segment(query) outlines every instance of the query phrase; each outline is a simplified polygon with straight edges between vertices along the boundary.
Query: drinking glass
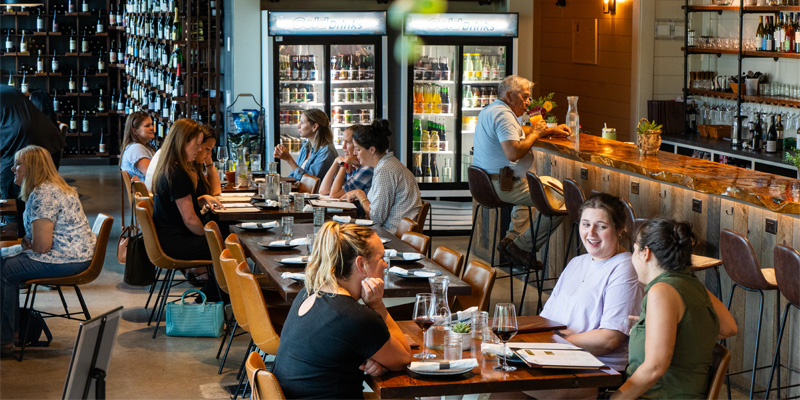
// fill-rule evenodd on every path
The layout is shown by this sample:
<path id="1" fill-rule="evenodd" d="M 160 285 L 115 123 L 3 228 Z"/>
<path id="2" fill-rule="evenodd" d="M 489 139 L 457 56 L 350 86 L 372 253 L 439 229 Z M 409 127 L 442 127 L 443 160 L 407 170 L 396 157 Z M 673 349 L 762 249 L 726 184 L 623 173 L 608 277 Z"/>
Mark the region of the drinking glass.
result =
<path id="1" fill-rule="evenodd" d="M 306 235 L 307 248 L 309 256 L 312 253 L 315 239 L 315 233 L 311 233 Z"/>
<path id="2" fill-rule="evenodd" d="M 507 364 L 507 358 L 506 354 L 507 348 L 507 342 L 516 334 L 518 329 L 517 324 L 515 307 L 513 303 L 498 303 L 495 308 L 494 317 L 492 324 L 492 331 L 503 343 L 503 361 L 502 365 L 495 366 L 493 370 L 502 371 L 515 371 L 516 368 Z"/>
<path id="3" fill-rule="evenodd" d="M 462 357 L 462 345 L 463 341 L 461 335 L 452 333 L 445 336 L 443 348 L 444 348 L 443 355 L 444 360 L 460 360 Z"/>
<path id="4" fill-rule="evenodd" d="M 294 211 L 300 213 L 298 212 L 303 212 L 304 205 L 305 201 L 304 202 L 305 197 L 305 193 L 294 193 L 293 199 L 294 201 Z"/>
<path id="5" fill-rule="evenodd" d="M 422 329 L 423 335 L 422 352 L 414 355 L 414 358 L 424 359 L 435 358 L 435 355 L 427 352 L 426 344 L 427 340 L 427 333 L 429 329 L 434 323 L 434 319 L 433 315 L 434 311 L 434 299 L 432 293 L 421 293 L 416 295 L 413 318 L 415 323 Z"/>
<path id="6" fill-rule="evenodd" d="M 250 163 L 251 171 L 258 172 L 262 171 L 261 154 L 251 154 L 250 157 Z"/>
<path id="7" fill-rule="evenodd" d="M 217 159 L 221 162 L 223 171 L 227 171 L 227 162 L 229 158 L 227 146 L 221 146 L 217 148 Z"/>
<path id="8" fill-rule="evenodd" d="M 313 207 L 313 225 L 316 227 L 321 226 L 324 224 L 325 216 L 325 208 L 323 207 Z"/>
<path id="9" fill-rule="evenodd" d="M 286 216 L 281 218 L 282 231 L 284 236 L 291 237 L 293 236 L 293 223 L 294 217 L 290 216 Z"/>
<path id="10" fill-rule="evenodd" d="M 292 211 L 289 208 L 291 204 L 291 196 L 287 195 L 280 195 L 279 200 L 280 198 L 280 207 L 282 211 Z"/>
<path id="11" fill-rule="evenodd" d="M 291 193 L 291 183 L 289 182 L 281 182 L 280 185 L 281 195 L 290 195 Z"/>

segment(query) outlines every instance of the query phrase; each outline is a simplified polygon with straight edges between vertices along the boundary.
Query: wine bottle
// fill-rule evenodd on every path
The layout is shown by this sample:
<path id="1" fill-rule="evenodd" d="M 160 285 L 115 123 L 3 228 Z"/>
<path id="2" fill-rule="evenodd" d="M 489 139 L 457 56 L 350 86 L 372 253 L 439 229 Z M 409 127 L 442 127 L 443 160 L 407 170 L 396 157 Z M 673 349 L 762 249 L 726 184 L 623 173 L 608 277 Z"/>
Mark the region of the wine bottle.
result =
<path id="1" fill-rule="evenodd" d="M 781 118 L 781 115 L 777 115 L 777 122 L 775 127 L 776 131 L 776 151 L 783 151 L 784 126 L 783 126 Z"/>
<path id="2" fill-rule="evenodd" d="M 53 17 L 51 25 L 51 31 L 54 32 L 58 32 L 59 30 L 59 26 L 57 20 L 57 11 L 55 10 L 53 10 Z"/>
<path id="3" fill-rule="evenodd" d="M 432 180 L 431 178 L 432 183 L 438 183 L 440 179 L 440 177 L 437 164 L 436 163 L 436 156 L 433 154 L 430 155 L 431 165 L 431 174 Z"/>
<path id="4" fill-rule="evenodd" d="M 36 31 L 39 32 L 44 32 L 45 28 L 45 24 L 44 19 L 42 15 L 42 9 L 40 6 L 38 9 L 38 13 L 36 21 Z"/>
<path id="5" fill-rule="evenodd" d="M 103 89 L 101 88 L 100 87 L 99 92 L 97 111 L 99 113 L 105 112 L 104 100 L 103 95 Z"/>
<path id="6" fill-rule="evenodd" d="M 107 152 L 106 148 L 106 144 L 104 142 L 104 128 L 101 128 L 100 133 L 100 137 L 98 147 L 98 152 L 101 153 L 105 153 Z"/>
<path id="7" fill-rule="evenodd" d="M 75 112 L 76 111 L 72 110 L 71 118 L 69 124 L 69 128 L 70 132 L 76 132 L 77 130 L 77 121 L 75 118 Z"/>
<path id="8" fill-rule="evenodd" d="M 59 112 L 60 107 L 60 103 L 57 96 L 57 91 L 58 90 L 54 89 L 53 94 L 53 108 L 55 112 Z"/>
<path id="9" fill-rule="evenodd" d="M 770 126 L 767 133 L 766 144 L 766 153 L 775 153 L 777 150 L 777 133 L 775 125 L 775 119 L 773 115 Z"/>
<path id="10" fill-rule="evenodd" d="M 84 116 L 83 118 L 81 128 L 82 126 L 82 132 L 84 133 L 88 133 L 89 131 L 89 122 L 87 112 L 88 111 L 84 110 Z"/>
<path id="11" fill-rule="evenodd" d="M 441 124 L 437 124 L 439 125 L 439 139 L 438 150 L 444 152 L 448 151 L 449 146 L 446 138 L 445 125 Z"/>
<path id="12" fill-rule="evenodd" d="M 82 37 L 81 44 L 81 53 L 88 53 L 89 51 L 89 45 L 85 35 Z"/>
<path id="13" fill-rule="evenodd" d="M 180 40 L 182 36 L 182 27 L 180 22 L 178 19 L 178 9 L 176 6 L 174 9 L 174 17 L 172 25 L 171 39 L 174 41 Z"/>
<path id="14" fill-rule="evenodd" d="M 27 46 L 27 42 L 25 36 L 25 31 L 23 28 L 20 41 L 19 52 L 23 53 L 27 53 L 28 51 Z"/>
<path id="15" fill-rule="evenodd" d="M 425 166 L 423 172 L 423 182 L 426 183 L 431 183 L 433 178 L 432 176 L 432 172 L 430 162 L 430 156 L 432 155 L 423 154 L 423 163 Z"/>
<path id="16" fill-rule="evenodd" d="M 44 69 L 44 61 L 42 57 L 41 50 L 38 50 L 38 54 L 36 68 L 36 72 L 37 74 L 41 74 L 45 72 Z"/>
<path id="17" fill-rule="evenodd" d="M 87 79 L 87 72 L 88 71 L 84 70 L 84 76 L 83 78 L 81 91 L 84 93 L 88 93 L 89 91 L 89 87 Z"/>
<path id="18" fill-rule="evenodd" d="M 15 87 L 15 81 L 13 76 L 13 72 L 11 71 L 9 71 L 9 78 L 7 84 L 8 86 Z"/>
<path id="19" fill-rule="evenodd" d="M 110 6 L 109 19 L 109 26 L 110 28 L 116 26 L 117 24 L 116 14 L 115 9 L 115 4 L 112 2 Z"/>
<path id="20" fill-rule="evenodd" d="M 68 13 L 75 13 L 75 3 L 73 3 L 77 0 L 68 0 Z"/>
<path id="21" fill-rule="evenodd" d="M 20 90 L 23 94 L 27 94 L 28 92 L 28 84 L 26 81 L 26 72 L 23 71 L 23 74 L 21 83 Z"/>
<path id="22" fill-rule="evenodd" d="M 121 112 L 125 110 L 124 100 L 123 99 L 123 94 L 121 90 L 118 99 L 116 108 L 118 112 Z"/>
<path id="23" fill-rule="evenodd" d="M 101 55 L 99 58 L 98 56 L 97 69 L 98 69 L 97 72 L 98 74 L 106 72 L 105 71 L 105 64 L 103 60 Z"/>
<path id="24" fill-rule="evenodd" d="M 55 73 L 56 72 L 58 71 L 59 67 L 59 63 L 56 57 L 56 52 L 54 49 L 53 53 L 53 57 L 51 61 L 51 72 Z"/>
<path id="25" fill-rule="evenodd" d="M 76 83 L 74 79 L 74 77 L 73 70 L 70 70 L 70 78 L 68 84 L 68 89 L 70 93 L 74 93 L 76 89 Z"/>
<path id="26" fill-rule="evenodd" d="M 104 32 L 104 28 L 101 16 L 98 16 L 98 20 L 96 26 L 96 33 L 99 34 Z"/>
<path id="27" fill-rule="evenodd" d="M 84 14 L 85 13 L 89 12 L 89 6 L 86 0 L 84 0 L 82 1 L 81 10 Z"/>
<path id="28" fill-rule="evenodd" d="M 13 46 L 14 48 L 13 42 L 10 36 L 10 30 L 9 30 L 7 35 L 7 39 L 5 41 L 5 51 L 6 53 L 10 53 L 13 52 Z"/>

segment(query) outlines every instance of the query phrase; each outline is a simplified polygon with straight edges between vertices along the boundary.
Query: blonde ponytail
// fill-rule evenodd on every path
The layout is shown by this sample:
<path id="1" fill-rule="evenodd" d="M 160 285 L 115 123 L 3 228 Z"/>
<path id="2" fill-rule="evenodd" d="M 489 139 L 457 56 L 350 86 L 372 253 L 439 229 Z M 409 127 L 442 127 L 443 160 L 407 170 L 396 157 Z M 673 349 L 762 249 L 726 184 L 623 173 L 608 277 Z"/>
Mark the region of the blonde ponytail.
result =
<path id="1" fill-rule="evenodd" d="M 338 279 L 348 279 L 352 274 L 355 260 L 357 256 L 372 257 L 376 249 L 369 247 L 367 240 L 376 233 L 370 228 L 353 224 L 347 224 L 341 225 L 333 221 L 329 221 L 323 225 L 317 234 L 305 273 L 305 287 L 309 295 L 316 294 L 324 287 L 329 288 L 335 293 L 339 289 Z"/>

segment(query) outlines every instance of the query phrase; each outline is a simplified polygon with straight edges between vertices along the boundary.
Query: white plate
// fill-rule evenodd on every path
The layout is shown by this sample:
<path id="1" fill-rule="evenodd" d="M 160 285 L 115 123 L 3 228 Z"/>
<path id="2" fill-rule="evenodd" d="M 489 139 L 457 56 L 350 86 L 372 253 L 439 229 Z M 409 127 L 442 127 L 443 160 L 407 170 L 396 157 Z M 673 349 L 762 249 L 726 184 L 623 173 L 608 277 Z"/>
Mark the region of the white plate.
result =
<path id="1" fill-rule="evenodd" d="M 453 369 L 434 371 L 413 371 L 407 368 L 407 370 L 413 373 L 421 375 L 437 376 L 446 375 L 457 375 L 466 373 L 472 371 L 472 367 L 469 368 Z"/>
<path id="2" fill-rule="evenodd" d="M 280 250 L 290 249 L 298 246 L 299 245 L 287 244 L 275 245 L 271 245 L 272 241 L 262 241 L 257 244 L 263 248 L 272 249 L 282 249 Z"/>
<path id="3" fill-rule="evenodd" d="M 320 197 L 320 195 L 318 194 L 305 194 L 305 199 L 319 199 Z"/>
<path id="4" fill-rule="evenodd" d="M 250 230 L 267 230 L 276 228 L 280 226 L 279 224 L 274 226 L 268 227 L 263 227 L 261 222 L 260 224 L 259 222 L 259 226 L 255 227 L 243 226 L 242 222 L 235 225 L 241 229 Z"/>
<path id="5" fill-rule="evenodd" d="M 389 238 L 380 237 L 382 243 L 385 244 L 391 241 L 391 239 Z"/>
<path id="6" fill-rule="evenodd" d="M 407 275 L 402 274 L 394 271 L 390 271 L 392 274 L 401 278 L 408 279 L 427 279 L 430 277 L 424 277 L 411 274 Z M 415 270 L 421 270 L 425 272 L 429 272 L 434 274 L 434 276 L 438 276 L 443 274 L 442 273 L 441 271 L 432 270 L 416 269 L 412 269 L 412 270 L 408 272 L 411 272 Z"/>
<path id="7" fill-rule="evenodd" d="M 301 257 L 301 261 L 293 260 L 298 257 L 288 257 L 278 260 L 278 262 L 279 262 L 286 265 L 298 265 L 296 266 L 304 265 L 306 264 L 308 260 L 308 256 Z"/>

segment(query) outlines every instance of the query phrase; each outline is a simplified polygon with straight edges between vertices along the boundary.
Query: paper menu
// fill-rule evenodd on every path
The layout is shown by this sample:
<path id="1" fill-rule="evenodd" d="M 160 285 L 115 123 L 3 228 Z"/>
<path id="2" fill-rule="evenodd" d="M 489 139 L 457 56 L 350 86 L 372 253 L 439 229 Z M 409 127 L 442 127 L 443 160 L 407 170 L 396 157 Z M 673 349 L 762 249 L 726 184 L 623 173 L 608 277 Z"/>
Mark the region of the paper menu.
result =
<path id="1" fill-rule="evenodd" d="M 531 348 L 518 348 L 513 351 L 527 364 L 532 367 L 553 368 L 575 368 L 579 369 L 588 368 L 601 368 L 605 366 L 603 363 L 586 350 L 578 350 L 543 349 Z"/>
<path id="2" fill-rule="evenodd" d="M 309 203 L 313 206 L 330 208 L 349 209 L 356 209 L 355 204 L 348 202 L 332 201 L 314 200 L 310 200 Z"/>

